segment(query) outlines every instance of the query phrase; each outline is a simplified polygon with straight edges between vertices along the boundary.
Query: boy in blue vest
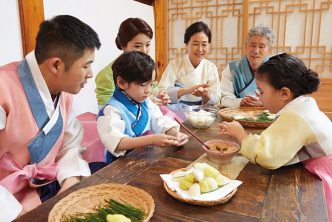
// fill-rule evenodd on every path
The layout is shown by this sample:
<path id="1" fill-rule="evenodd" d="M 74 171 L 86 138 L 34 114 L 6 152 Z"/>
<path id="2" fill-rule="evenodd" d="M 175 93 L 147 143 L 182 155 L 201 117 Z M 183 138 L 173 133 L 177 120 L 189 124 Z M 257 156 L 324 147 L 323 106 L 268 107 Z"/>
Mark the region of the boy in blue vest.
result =
<path id="1" fill-rule="evenodd" d="M 167 116 L 163 116 L 158 106 L 151 101 L 148 97 L 155 67 L 155 63 L 149 55 L 136 51 L 123 53 L 114 63 L 112 67 L 114 80 L 116 87 L 113 95 L 106 106 L 100 110 L 97 125 L 98 130 L 101 140 L 105 147 L 106 151 L 106 162 L 110 163 L 119 157 L 124 155 L 127 151 L 138 147 L 142 147 L 152 145 L 160 147 L 179 146 L 183 145 L 189 140 L 186 134 L 179 132 L 179 124 Z"/>

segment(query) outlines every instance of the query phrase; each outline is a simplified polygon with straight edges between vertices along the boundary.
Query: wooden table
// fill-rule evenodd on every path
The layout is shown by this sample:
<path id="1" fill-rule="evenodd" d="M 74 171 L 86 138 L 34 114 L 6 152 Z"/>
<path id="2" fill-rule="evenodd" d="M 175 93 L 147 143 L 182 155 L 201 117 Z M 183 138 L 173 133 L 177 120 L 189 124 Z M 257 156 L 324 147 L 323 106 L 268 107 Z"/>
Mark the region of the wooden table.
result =
<path id="1" fill-rule="evenodd" d="M 320 222 L 327 221 L 326 205 L 322 183 L 316 176 L 307 172 L 301 164 L 286 167 L 276 170 L 267 170 L 253 164 L 248 163 L 239 175 L 237 179 L 243 182 L 234 197 L 226 203 L 213 207 L 202 207 L 185 204 L 171 197 L 164 189 L 160 174 L 168 173 L 176 169 L 185 167 L 204 153 L 201 146 L 193 137 L 183 148 L 159 148 L 147 147 L 130 152 L 127 156 L 118 160 L 72 187 L 63 193 L 47 201 L 39 207 L 16 220 L 25 222 L 34 221 L 47 221 L 48 214 L 54 205 L 63 197 L 76 190 L 89 186 L 109 182 L 127 184 L 143 189 L 152 195 L 156 205 L 154 214 L 151 221 L 181 221 L 185 222 L 192 221 L 204 221 L 208 222 L 221 221 L 226 222 L 249 221 L 315 221 Z M 207 129 L 196 130 L 196 135 L 200 136 L 204 141 L 217 138 L 217 124 Z"/>

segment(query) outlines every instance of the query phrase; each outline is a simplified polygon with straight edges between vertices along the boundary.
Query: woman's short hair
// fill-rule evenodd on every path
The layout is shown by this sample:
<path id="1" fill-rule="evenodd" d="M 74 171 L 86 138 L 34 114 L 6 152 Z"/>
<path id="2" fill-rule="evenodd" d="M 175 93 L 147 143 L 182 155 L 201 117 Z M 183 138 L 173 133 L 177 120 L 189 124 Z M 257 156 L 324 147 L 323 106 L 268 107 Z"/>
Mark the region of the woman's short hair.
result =
<path id="1" fill-rule="evenodd" d="M 201 21 L 200 22 L 196 22 L 190 25 L 186 30 L 184 36 L 184 43 L 187 44 L 189 43 L 191 37 L 196 33 L 203 32 L 207 35 L 209 44 L 211 41 L 211 32 L 208 26 L 208 25 Z"/>

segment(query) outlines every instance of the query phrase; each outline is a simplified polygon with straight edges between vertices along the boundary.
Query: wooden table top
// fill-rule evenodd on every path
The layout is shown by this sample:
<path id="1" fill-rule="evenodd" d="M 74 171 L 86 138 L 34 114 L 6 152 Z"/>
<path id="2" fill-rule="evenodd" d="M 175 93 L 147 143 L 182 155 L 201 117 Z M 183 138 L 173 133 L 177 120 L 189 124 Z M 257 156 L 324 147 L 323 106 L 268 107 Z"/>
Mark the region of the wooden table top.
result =
<path id="1" fill-rule="evenodd" d="M 203 154 L 201 146 L 194 138 L 190 138 L 189 142 L 181 148 L 157 148 L 149 147 L 137 149 L 131 152 L 125 157 L 121 158 L 57 196 L 52 198 L 33 210 L 16 220 L 25 222 L 34 221 L 47 221 L 48 215 L 54 205 L 65 196 L 76 190 L 93 185 L 111 182 L 131 185 L 142 189 L 151 194 L 155 202 L 155 212 L 150 221 L 170 221 L 174 222 L 203 221 L 209 222 L 220 221 L 226 222 L 247 221 L 327 221 L 326 205 L 322 183 L 320 179 L 307 171 L 302 164 L 298 164 L 281 168 L 277 170 L 266 170 L 249 162 L 240 173 L 237 179 L 243 182 L 235 195 L 227 203 L 212 207 L 204 207 L 185 204 L 171 197 L 164 189 L 160 175 L 187 166 Z M 205 141 L 220 137 L 217 133 L 217 125 L 213 124 L 210 128 L 197 130 L 195 134 Z"/>

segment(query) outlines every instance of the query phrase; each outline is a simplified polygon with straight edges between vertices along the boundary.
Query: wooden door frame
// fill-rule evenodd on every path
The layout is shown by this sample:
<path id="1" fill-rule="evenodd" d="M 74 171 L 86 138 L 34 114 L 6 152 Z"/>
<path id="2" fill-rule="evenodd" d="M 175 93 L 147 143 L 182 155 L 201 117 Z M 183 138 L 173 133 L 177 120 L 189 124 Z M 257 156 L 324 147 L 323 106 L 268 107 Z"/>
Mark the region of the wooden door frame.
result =
<path id="1" fill-rule="evenodd" d="M 22 44 L 23 56 L 27 55 L 27 54 L 35 48 L 35 41 L 37 33 L 39 29 L 39 26 L 42 21 L 44 21 L 44 11 L 43 0 L 28 0 L 30 1 L 22 0 L 18 0 L 19 12 L 21 31 Z"/>

